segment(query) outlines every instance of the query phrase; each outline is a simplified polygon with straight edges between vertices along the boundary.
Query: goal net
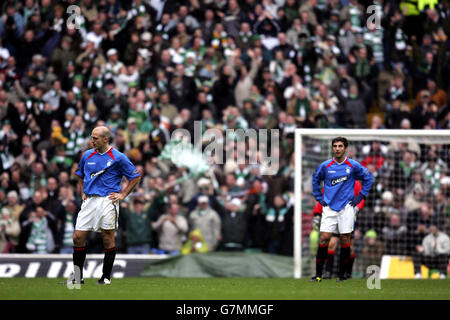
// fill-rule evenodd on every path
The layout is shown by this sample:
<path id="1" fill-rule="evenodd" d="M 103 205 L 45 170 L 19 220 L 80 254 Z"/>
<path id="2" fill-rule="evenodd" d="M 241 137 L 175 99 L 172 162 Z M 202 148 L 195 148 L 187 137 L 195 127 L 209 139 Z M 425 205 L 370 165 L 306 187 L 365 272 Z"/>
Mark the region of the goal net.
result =
<path id="1" fill-rule="evenodd" d="M 318 245 L 319 233 L 312 225 L 313 209 L 316 203 L 312 193 L 312 176 L 319 164 L 332 157 L 331 140 L 338 136 L 346 137 L 349 142 L 347 156 L 358 161 L 368 169 L 374 177 L 374 181 L 362 211 L 358 213 L 353 234 L 353 249 L 355 256 L 352 277 L 366 277 L 367 266 L 374 265 L 381 267 L 381 278 L 409 278 L 415 275 L 414 261 L 420 261 L 420 253 L 434 256 L 439 253 L 439 243 L 435 248 L 427 242 L 424 248 L 424 238 L 436 230 L 448 235 L 450 231 L 450 206 L 448 202 L 450 195 L 450 130 L 352 130 L 297 129 L 295 133 L 295 192 L 294 274 L 295 278 L 312 276 L 315 272 L 315 257 Z M 339 246 L 338 244 L 332 269 L 336 277 L 339 261 Z M 422 273 L 425 265 L 419 263 Z M 446 260 L 441 263 L 448 263 L 448 252 Z"/>

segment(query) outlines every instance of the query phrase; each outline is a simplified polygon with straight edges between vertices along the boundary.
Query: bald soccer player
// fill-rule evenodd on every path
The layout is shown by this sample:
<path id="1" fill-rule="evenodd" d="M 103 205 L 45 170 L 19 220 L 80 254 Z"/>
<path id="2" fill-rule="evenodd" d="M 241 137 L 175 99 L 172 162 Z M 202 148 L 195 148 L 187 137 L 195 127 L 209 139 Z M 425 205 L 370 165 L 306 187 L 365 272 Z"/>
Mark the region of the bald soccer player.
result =
<path id="1" fill-rule="evenodd" d="M 102 276 L 96 284 L 111 284 L 111 274 L 116 254 L 115 237 L 115 231 L 118 227 L 119 207 L 119 201 L 124 200 L 138 183 L 140 176 L 139 172 L 127 156 L 110 146 L 111 133 L 107 127 L 100 126 L 93 129 L 91 136 L 93 148 L 86 151 L 81 158 L 76 174 L 79 179 L 82 201 L 81 209 L 78 214 L 73 239 L 74 244 L 73 261 L 75 271 L 72 275 L 65 283 L 84 283 L 83 276 L 83 267 L 86 256 L 86 239 L 90 231 L 101 232 L 105 253 L 103 263 Z M 122 179 L 123 175 L 128 181 L 126 187 L 122 189 Z"/>

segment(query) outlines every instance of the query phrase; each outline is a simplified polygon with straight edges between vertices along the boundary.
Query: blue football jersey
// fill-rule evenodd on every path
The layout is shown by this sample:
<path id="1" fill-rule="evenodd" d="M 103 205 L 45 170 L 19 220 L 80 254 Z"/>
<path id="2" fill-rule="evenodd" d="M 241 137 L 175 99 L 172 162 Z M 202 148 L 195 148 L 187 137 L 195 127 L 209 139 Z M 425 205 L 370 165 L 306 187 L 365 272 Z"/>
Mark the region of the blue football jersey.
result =
<path id="1" fill-rule="evenodd" d="M 90 149 L 85 152 L 80 160 L 78 169 L 75 174 L 84 180 L 83 190 L 86 195 L 93 195 L 106 196 L 112 192 L 121 192 L 121 180 L 124 175 L 128 181 L 139 177 L 140 175 L 138 171 L 131 161 L 122 153 L 111 147 L 108 151 L 102 154 L 98 153 L 95 149 Z"/>
<path id="2" fill-rule="evenodd" d="M 324 200 L 330 208 L 336 211 L 342 210 L 353 197 L 355 181 L 357 180 L 361 181 L 362 187 L 360 193 L 365 196 L 367 196 L 373 182 L 373 176 L 368 170 L 358 162 L 347 157 L 342 163 L 337 163 L 334 159 L 330 159 L 321 163 L 314 173 L 312 178 L 313 190 L 313 194 L 317 201 Z M 324 193 L 322 194 L 321 182 L 324 181 Z"/>

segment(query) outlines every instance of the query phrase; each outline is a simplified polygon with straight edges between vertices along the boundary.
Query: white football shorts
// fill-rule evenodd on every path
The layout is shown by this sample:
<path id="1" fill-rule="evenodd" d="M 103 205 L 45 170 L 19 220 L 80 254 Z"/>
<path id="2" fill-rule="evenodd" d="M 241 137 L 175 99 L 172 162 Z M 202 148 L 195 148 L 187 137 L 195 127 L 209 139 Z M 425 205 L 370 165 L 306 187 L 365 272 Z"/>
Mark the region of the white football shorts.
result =
<path id="1" fill-rule="evenodd" d="M 90 196 L 82 203 L 81 208 L 78 214 L 76 222 L 75 230 L 101 232 L 101 229 L 106 230 L 117 230 L 118 226 L 119 210 L 119 201 L 110 200 L 107 196 Z"/>
<path id="2" fill-rule="evenodd" d="M 355 216 L 355 208 L 348 203 L 343 209 L 339 211 L 335 211 L 327 206 L 323 208 L 320 228 L 320 232 L 324 232 L 344 234 L 350 233 L 354 230 Z"/>

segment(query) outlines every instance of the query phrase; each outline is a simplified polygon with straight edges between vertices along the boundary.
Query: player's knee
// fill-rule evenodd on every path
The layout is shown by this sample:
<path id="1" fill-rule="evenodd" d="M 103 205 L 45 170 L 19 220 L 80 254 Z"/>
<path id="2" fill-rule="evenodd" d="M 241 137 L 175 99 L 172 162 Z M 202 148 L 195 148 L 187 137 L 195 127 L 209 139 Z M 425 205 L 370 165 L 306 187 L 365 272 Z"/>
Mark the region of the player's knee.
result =
<path id="1" fill-rule="evenodd" d="M 73 240 L 74 246 L 75 246 L 79 247 L 84 245 L 82 237 L 76 232 L 75 232 L 73 236 Z"/>
<path id="2" fill-rule="evenodd" d="M 320 235 L 320 243 L 323 244 L 328 244 L 330 240 L 331 237 L 332 236 L 325 233 L 324 233 Z"/>
<path id="3" fill-rule="evenodd" d="M 329 250 L 331 250 L 335 251 L 337 246 L 337 239 L 336 237 L 332 237 L 329 243 Z"/>
<path id="4" fill-rule="evenodd" d="M 114 233 L 112 234 L 108 232 L 103 231 L 102 234 L 102 238 L 104 247 L 106 248 L 110 248 L 114 246 L 115 244 L 114 237 Z"/>
<path id="5" fill-rule="evenodd" d="M 344 234 L 340 236 L 340 240 L 342 245 L 346 245 L 350 243 L 350 235 L 348 234 Z"/>

